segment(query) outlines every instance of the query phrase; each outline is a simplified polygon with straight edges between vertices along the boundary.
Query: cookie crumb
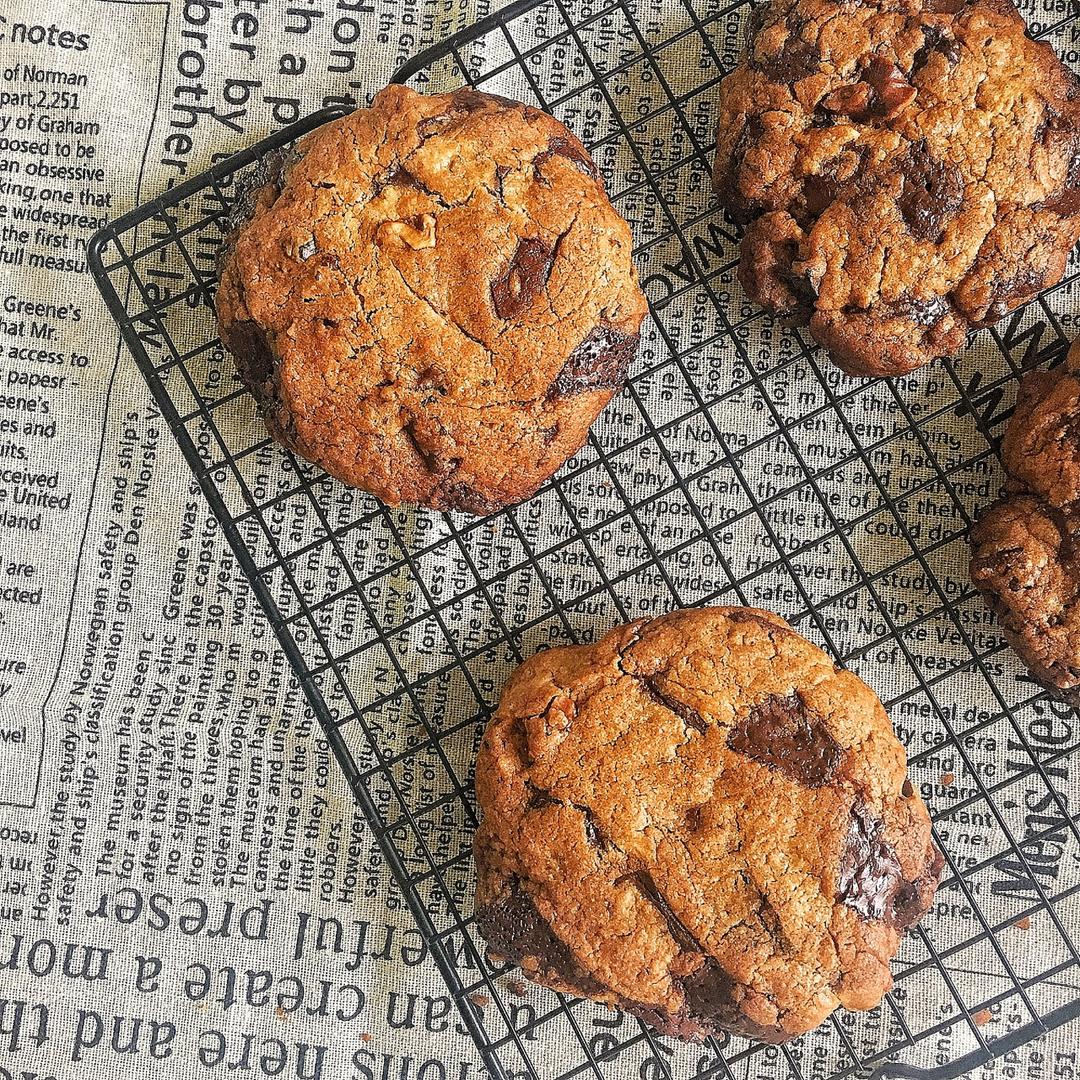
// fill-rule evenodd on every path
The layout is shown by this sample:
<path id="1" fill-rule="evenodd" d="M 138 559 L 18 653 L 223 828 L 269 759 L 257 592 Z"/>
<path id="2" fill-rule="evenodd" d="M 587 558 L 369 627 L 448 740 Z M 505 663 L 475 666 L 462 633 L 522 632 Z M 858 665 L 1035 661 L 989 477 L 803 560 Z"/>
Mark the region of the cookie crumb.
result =
<path id="1" fill-rule="evenodd" d="M 1028 930 L 1031 925 L 1031 916 L 1026 915 L 1016 919 L 1013 925 L 1022 930 Z"/>
<path id="2" fill-rule="evenodd" d="M 984 1008 L 973 1014 L 971 1018 L 976 1025 L 983 1026 L 989 1022 L 991 1018 L 991 1014 L 990 1010 Z"/>
<path id="3" fill-rule="evenodd" d="M 492 999 L 486 994 L 479 992 L 475 992 L 469 995 L 470 1001 L 479 1008 L 483 1009 L 484 1008 L 491 1004 Z"/>
<path id="4" fill-rule="evenodd" d="M 279 1020 L 284 1021 L 288 1021 L 288 1015 L 281 1005 L 277 1005 L 275 1009 L 275 1014 Z"/>
<path id="5" fill-rule="evenodd" d="M 523 980 L 517 979 L 508 979 L 505 985 L 508 991 L 518 997 L 525 997 L 527 993 L 527 987 Z"/>
<path id="6" fill-rule="evenodd" d="M 373 1037 L 371 1033 L 365 1032 L 360 1035 L 360 1040 L 366 1043 L 371 1041 Z"/>
<path id="7" fill-rule="evenodd" d="M 955 781 L 955 774 L 951 772 L 945 772 L 941 774 L 940 782 L 943 787 L 951 787 Z"/>

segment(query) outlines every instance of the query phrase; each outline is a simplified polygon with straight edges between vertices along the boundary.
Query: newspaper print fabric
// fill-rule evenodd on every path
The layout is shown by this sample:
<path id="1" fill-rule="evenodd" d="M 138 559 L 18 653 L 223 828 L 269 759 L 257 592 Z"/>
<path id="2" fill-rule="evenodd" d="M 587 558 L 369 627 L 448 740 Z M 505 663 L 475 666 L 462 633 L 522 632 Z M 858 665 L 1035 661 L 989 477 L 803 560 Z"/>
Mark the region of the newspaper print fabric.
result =
<path id="1" fill-rule="evenodd" d="M 733 278 L 736 235 L 712 208 L 707 171 L 712 94 L 740 47 L 747 8 L 678 3 L 538 8 L 417 75 L 414 86 L 447 89 L 467 71 L 487 89 L 547 104 L 589 143 L 640 243 L 639 264 L 655 313 L 629 389 L 605 413 L 590 444 L 537 499 L 487 523 L 379 508 L 270 446 L 215 339 L 207 288 L 220 231 L 202 226 L 221 207 L 210 193 L 133 234 L 138 281 L 121 268 L 113 276 L 133 312 L 149 312 L 143 342 L 323 698 L 397 855 L 468 986 L 481 984 L 470 943 L 452 928 L 469 903 L 470 770 L 485 712 L 515 661 L 545 644 L 592 637 L 618 620 L 685 604 L 742 601 L 779 610 L 869 681 L 889 705 L 951 861 L 934 913 L 901 953 L 892 1003 L 874 1014 L 847 1017 L 787 1051 L 689 1047 L 644 1037 L 635 1023 L 585 1004 L 563 1011 L 545 990 L 477 992 L 473 1001 L 505 1067 L 562 1077 L 591 1055 L 601 1076 L 724 1076 L 829 1076 L 895 1044 L 903 1067 L 932 1076 L 991 1041 L 1053 1020 L 1077 999 L 1074 719 L 1029 683 L 967 583 L 965 525 L 1001 482 L 994 448 L 1022 369 L 1060 359 L 1077 315 L 1072 281 L 975 341 L 960 359 L 890 384 L 850 382 L 753 309 Z M 5 292 L 52 309 L 19 317 L 50 323 L 67 385 L 12 383 L 23 445 L 60 504 L 21 505 L 10 546 L 27 594 L 4 620 L 7 741 L 0 835 L 8 885 L 0 909 L 0 1064 L 14 1076 L 229 1074 L 468 1080 L 481 1066 L 422 938 L 245 581 L 78 262 L 90 226 L 15 216 L 14 208 L 110 218 L 317 107 L 361 101 L 416 51 L 485 11 L 201 0 L 179 5 L 103 3 L 9 16 L 0 61 L 21 172 L 4 190 L 3 249 L 26 251 Z M 979 1073 L 1068 1076 L 1076 1064 L 1067 1027 Z M 1028 11 L 1075 66 L 1077 19 L 1067 11 Z M 26 193 L 31 161 L 65 156 L 82 170 Z M 49 206 L 48 188 L 71 191 L 73 208 Z M 14 354 L 10 370 L 43 371 Z"/>

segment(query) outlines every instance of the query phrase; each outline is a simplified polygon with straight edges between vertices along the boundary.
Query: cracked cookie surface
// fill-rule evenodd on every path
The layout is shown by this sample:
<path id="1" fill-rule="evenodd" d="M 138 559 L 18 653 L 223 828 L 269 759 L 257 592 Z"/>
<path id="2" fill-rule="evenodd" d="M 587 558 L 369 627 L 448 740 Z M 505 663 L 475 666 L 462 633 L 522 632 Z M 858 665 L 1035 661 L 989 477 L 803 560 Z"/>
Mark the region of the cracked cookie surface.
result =
<path id="1" fill-rule="evenodd" d="M 1025 37 L 1026 25 L 1010 0 L 775 0 L 754 13 L 747 55 L 721 85 L 714 180 L 722 203 L 744 229 L 739 277 L 751 299 L 808 330 L 842 369 L 858 375 L 897 376 L 962 348 L 968 329 L 989 325 L 1060 279 L 1069 252 L 1080 236 L 1080 81 L 1046 45 Z"/>
<path id="2" fill-rule="evenodd" d="M 902 935 L 931 904 L 941 866 L 924 804 L 907 779 L 905 753 L 875 693 L 773 614 L 748 608 L 702 608 L 617 627 L 596 644 L 552 649 L 528 659 L 512 676 L 486 733 L 477 765 L 476 786 L 482 817 L 474 848 L 478 871 L 475 918 L 493 957 L 515 962 L 536 982 L 622 1007 L 667 1034 L 690 1040 L 727 1031 L 779 1043 L 821 1023 L 837 1007 L 872 1008 L 891 985 L 889 964 Z"/>
<path id="3" fill-rule="evenodd" d="M 1047 371 L 1032 371 L 1022 378 L 1016 409 L 1003 438 L 1002 455 L 1006 476 L 1006 493 L 981 516 L 972 529 L 971 581 L 987 597 L 1011 645 L 1028 666 L 1034 678 L 1064 700 L 1080 707 L 1080 441 L 1080 343 L 1074 343 L 1063 367 Z"/>
<path id="4" fill-rule="evenodd" d="M 631 231 L 609 202 L 593 162 L 578 139 L 555 118 L 519 103 L 468 90 L 433 97 L 391 85 L 363 108 L 300 139 L 294 148 L 264 161 L 237 209 L 236 226 L 224 246 L 217 302 L 221 338 L 262 407 L 269 430 L 278 440 L 339 478 L 396 505 L 404 502 L 484 514 L 528 496 L 583 444 L 593 420 L 626 378 L 646 307 L 631 260 Z"/>

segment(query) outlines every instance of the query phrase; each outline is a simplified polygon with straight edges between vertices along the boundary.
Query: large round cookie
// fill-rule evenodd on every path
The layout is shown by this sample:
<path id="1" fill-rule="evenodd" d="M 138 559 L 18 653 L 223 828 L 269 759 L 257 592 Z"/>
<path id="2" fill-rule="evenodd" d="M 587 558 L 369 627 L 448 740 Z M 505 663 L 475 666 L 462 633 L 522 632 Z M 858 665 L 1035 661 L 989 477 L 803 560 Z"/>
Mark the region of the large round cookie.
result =
<path id="1" fill-rule="evenodd" d="M 590 424 L 625 378 L 646 306 L 632 269 L 630 229 L 610 205 L 597 171 L 581 143 L 559 121 L 533 108 L 469 90 L 431 97 L 391 85 L 367 108 L 322 127 L 264 165 L 241 207 L 223 256 L 216 304 L 222 341 L 235 356 L 241 375 L 263 404 L 268 427 L 279 440 L 341 479 L 395 505 L 404 502 L 483 514 L 528 496 L 584 443 Z"/>
<path id="2" fill-rule="evenodd" d="M 1006 494 L 992 505 L 972 528 L 971 580 L 989 600 L 1010 643 L 1028 666 L 1033 676 L 1062 699 L 1080 707 L 1080 443 L 1080 344 L 1073 344 L 1064 367 L 1027 373 L 1021 384 L 1016 409 L 1003 438 L 1002 455 L 1007 478 Z"/>
<path id="3" fill-rule="evenodd" d="M 988 325 L 1060 279 L 1068 253 L 1080 236 L 1080 82 L 1045 44 L 1032 41 L 1011 0 L 774 0 L 755 13 L 748 53 L 721 85 L 715 180 L 722 203 L 745 229 L 739 276 L 752 300 L 808 328 L 842 368 L 857 375 L 898 375 L 962 348 L 968 329 Z"/>
<path id="4" fill-rule="evenodd" d="M 925 806 L 906 778 L 905 754 L 875 693 L 774 615 L 745 607 L 685 610 L 616 628 L 595 645 L 551 649 L 526 661 L 511 678 L 484 738 L 475 778 L 483 818 L 474 844 L 477 867 L 476 919 L 494 957 L 516 962 L 535 981 L 627 1009 L 664 1033 L 691 1039 L 728 1030 L 776 1043 L 808 1031 L 838 1006 L 872 1008 L 891 985 L 889 964 L 904 931 L 928 909 L 941 867 Z"/>

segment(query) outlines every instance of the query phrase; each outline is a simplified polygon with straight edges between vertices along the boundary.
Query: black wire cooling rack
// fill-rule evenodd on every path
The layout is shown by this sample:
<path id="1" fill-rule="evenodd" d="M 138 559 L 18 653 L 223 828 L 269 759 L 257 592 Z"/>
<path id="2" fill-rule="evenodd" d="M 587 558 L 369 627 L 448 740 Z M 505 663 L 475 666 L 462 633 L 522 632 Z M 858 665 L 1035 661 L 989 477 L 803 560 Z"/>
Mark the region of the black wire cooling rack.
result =
<path id="1" fill-rule="evenodd" d="M 598 1078 L 957 1076 L 1080 1014 L 1080 844 L 1077 716 L 1047 699 L 1026 677 L 968 584 L 966 528 L 999 487 L 996 447 L 1023 369 L 1061 361 L 1076 318 L 1075 265 L 1061 285 L 972 342 L 962 358 L 889 383 L 844 378 L 798 332 L 780 328 L 750 305 L 735 280 L 738 233 L 711 201 L 709 172 L 715 87 L 740 52 L 748 5 L 686 0 L 655 4 L 522 0 L 418 57 L 396 79 L 438 91 L 465 82 L 550 109 L 585 139 L 639 242 L 638 261 L 652 307 L 634 377 L 597 423 L 588 445 L 532 501 L 484 520 L 385 508 L 270 443 L 216 338 L 213 313 L 214 266 L 236 175 L 265 153 L 335 114 L 319 113 L 116 221 L 94 240 L 89 258 L 106 300 L 302 684 L 488 1068 L 495 1077 Z M 512 666 L 543 645 L 594 638 L 617 621 L 704 602 L 751 603 L 778 610 L 881 692 L 909 751 L 912 775 L 929 801 L 947 864 L 936 906 L 896 959 L 896 987 L 877 1011 L 843 1015 L 782 1050 L 737 1039 L 691 1047 L 661 1039 L 632 1019 L 516 981 L 487 965 L 471 919 L 472 766 L 484 723 Z M 1077 17 L 1041 25 L 1032 11 L 1032 32 L 1076 55 Z"/>

